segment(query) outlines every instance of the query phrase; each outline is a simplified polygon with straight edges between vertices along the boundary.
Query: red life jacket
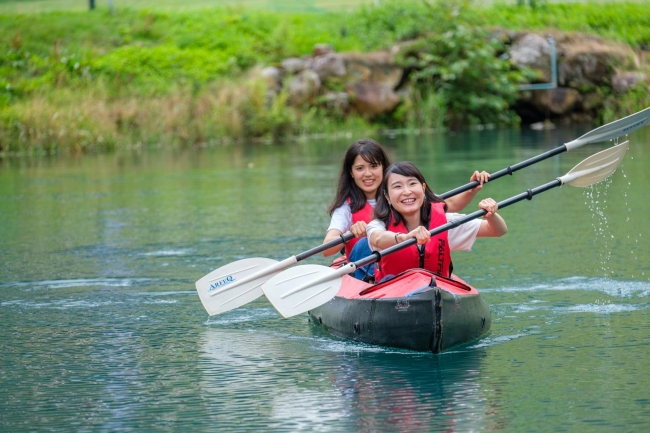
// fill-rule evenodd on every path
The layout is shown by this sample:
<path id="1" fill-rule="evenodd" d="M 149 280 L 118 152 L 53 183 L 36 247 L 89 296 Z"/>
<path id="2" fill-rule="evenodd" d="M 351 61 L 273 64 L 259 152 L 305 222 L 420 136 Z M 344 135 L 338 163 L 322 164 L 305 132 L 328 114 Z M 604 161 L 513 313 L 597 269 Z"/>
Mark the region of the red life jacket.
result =
<path id="1" fill-rule="evenodd" d="M 417 245 L 412 245 L 392 253 L 386 257 L 382 257 L 375 269 L 375 281 L 379 281 L 388 274 L 397 275 L 402 272 L 414 268 L 423 268 L 448 278 L 450 277 L 451 256 L 448 239 L 448 230 L 432 237 L 430 241 L 424 245 L 424 256 L 421 255 Z M 430 230 L 447 223 L 444 207 L 445 203 L 432 203 L 430 223 L 428 229 Z M 386 230 L 396 233 L 408 234 L 408 231 L 403 221 L 398 225 L 393 221 Z"/>
<path id="2" fill-rule="evenodd" d="M 352 225 L 359 221 L 363 221 L 367 223 L 373 220 L 374 212 L 374 208 L 366 201 L 365 206 L 361 209 L 353 213 L 352 214 Z M 349 241 L 345 245 L 345 254 L 349 258 L 353 247 L 360 239 L 355 237 Z M 348 199 L 348 203 L 350 203 L 350 199 Z"/>

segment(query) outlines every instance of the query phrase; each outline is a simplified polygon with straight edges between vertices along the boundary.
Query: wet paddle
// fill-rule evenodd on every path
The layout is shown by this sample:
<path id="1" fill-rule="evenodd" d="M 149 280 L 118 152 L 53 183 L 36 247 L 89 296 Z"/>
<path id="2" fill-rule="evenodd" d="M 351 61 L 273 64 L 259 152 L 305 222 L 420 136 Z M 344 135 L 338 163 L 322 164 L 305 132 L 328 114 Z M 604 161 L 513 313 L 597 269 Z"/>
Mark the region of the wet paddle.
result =
<path id="1" fill-rule="evenodd" d="M 494 173 L 490 174 L 489 183 L 501 177 L 512 173 L 528 166 L 564 152 L 570 151 L 578 148 L 586 144 L 605 141 L 616 138 L 629 133 L 637 129 L 646 124 L 650 124 L 650 107 L 636 113 L 597 128 L 568 143 L 564 144 L 544 153 L 498 171 Z M 439 196 L 445 199 L 473 188 L 479 185 L 479 181 L 473 181 Z"/>
<path id="2" fill-rule="evenodd" d="M 266 258 L 250 258 L 237 261 L 216 269 L 199 280 L 195 284 L 198 293 L 204 307 L 209 315 L 219 314 L 241 306 L 258 298 L 263 294 L 261 285 L 274 275 L 304 259 L 312 256 L 342 243 L 348 242 L 355 236 L 351 233 L 346 233 L 340 238 L 318 246 L 302 253 L 283 260 L 279 262 L 275 260 Z"/>
<path id="3" fill-rule="evenodd" d="M 383 257 L 416 243 L 416 239 L 412 238 L 355 262 L 347 264 L 337 269 L 319 265 L 311 265 L 297 266 L 284 271 L 270 279 L 262 285 L 263 292 L 275 308 L 285 317 L 291 317 L 322 305 L 334 297 L 340 288 L 343 277 L 361 267 L 378 261 Z M 628 141 L 594 154 L 577 165 L 565 175 L 547 183 L 497 203 L 499 210 L 526 199 L 530 200 L 533 196 L 565 184 L 580 187 L 584 187 L 600 182 L 612 174 L 621 162 L 628 147 Z M 485 215 L 486 211 L 482 209 L 450 222 L 429 231 L 433 236 Z"/>
<path id="4" fill-rule="evenodd" d="M 213 271 L 199 280 L 195 284 L 198 293 L 204 307 L 210 315 L 218 314 L 241 306 L 256 299 L 263 294 L 261 287 L 263 283 L 281 271 L 307 258 L 320 253 L 328 249 L 347 242 L 354 237 L 351 233 L 346 233 L 339 238 L 278 262 L 274 260 L 263 258 L 250 258 L 231 263 Z M 573 141 L 542 154 L 496 172 L 489 176 L 491 181 L 558 154 L 581 146 L 590 143 L 608 140 L 633 131 L 650 122 L 650 107 L 634 114 L 602 126 L 593 130 Z M 478 186 L 479 182 L 475 181 L 445 193 L 440 196 L 444 199 L 448 198 Z"/>

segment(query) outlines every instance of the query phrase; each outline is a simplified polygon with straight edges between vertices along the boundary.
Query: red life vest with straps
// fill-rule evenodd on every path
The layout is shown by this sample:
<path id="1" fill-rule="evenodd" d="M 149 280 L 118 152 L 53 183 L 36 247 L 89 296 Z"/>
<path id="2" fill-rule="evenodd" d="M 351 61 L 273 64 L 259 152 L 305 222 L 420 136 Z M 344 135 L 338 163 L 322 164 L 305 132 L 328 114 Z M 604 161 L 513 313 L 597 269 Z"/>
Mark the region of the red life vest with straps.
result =
<path id="1" fill-rule="evenodd" d="M 396 275 L 411 268 L 423 268 L 448 278 L 450 277 L 451 258 L 448 237 L 448 230 L 430 238 L 429 242 L 424 245 L 423 254 L 416 244 L 392 253 L 386 257 L 382 257 L 375 269 L 375 281 L 379 281 L 387 275 Z M 431 203 L 431 216 L 428 229 L 430 230 L 447 223 L 444 207 L 445 203 Z M 409 233 L 403 221 L 396 225 L 394 220 L 386 230 L 392 232 L 405 234 Z"/>
<path id="2" fill-rule="evenodd" d="M 356 212 L 352 213 L 352 224 L 361 221 L 368 223 L 373 220 L 374 212 L 374 208 L 366 201 L 365 206 Z M 360 238 L 355 237 L 349 241 L 345 245 L 345 253 L 347 257 L 350 257 L 351 252 L 354 245 L 358 242 Z M 348 199 L 348 204 L 350 204 L 350 199 Z"/>

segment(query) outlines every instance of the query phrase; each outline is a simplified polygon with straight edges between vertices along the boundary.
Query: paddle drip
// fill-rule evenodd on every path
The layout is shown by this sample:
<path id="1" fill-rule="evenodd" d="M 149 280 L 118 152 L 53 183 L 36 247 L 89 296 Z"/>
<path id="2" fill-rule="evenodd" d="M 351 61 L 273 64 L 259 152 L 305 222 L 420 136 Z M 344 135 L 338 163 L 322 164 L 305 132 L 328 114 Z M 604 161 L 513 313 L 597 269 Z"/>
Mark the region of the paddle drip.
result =
<path id="1" fill-rule="evenodd" d="M 591 212 L 592 220 L 592 227 L 596 236 L 595 242 L 599 257 L 601 268 L 605 276 L 611 276 L 615 271 L 609 266 L 611 255 L 610 241 L 615 238 L 611 231 L 608 219 L 606 215 L 608 207 L 607 200 L 607 194 L 612 182 L 612 177 L 611 177 L 600 183 L 604 186 L 594 185 L 585 188 L 584 194 L 588 198 L 585 202 Z"/>
<path id="2" fill-rule="evenodd" d="M 624 185 L 617 180 L 616 185 L 621 184 L 623 188 L 612 187 L 613 183 L 612 177 L 608 178 L 601 182 L 602 186 L 595 184 L 585 189 L 585 203 L 590 211 L 592 218 L 592 227 L 595 235 L 594 244 L 594 259 L 599 261 L 600 269 L 605 277 L 621 277 L 632 278 L 646 275 L 643 264 L 639 262 L 639 255 L 644 256 L 644 246 L 639 240 L 642 236 L 641 232 L 635 236 L 628 227 L 633 227 L 634 232 L 645 223 L 634 220 L 646 212 L 642 209 L 634 213 L 630 203 L 633 196 L 630 180 L 622 164 L 619 168 L 620 174 L 625 180 Z M 630 154 L 630 161 L 635 160 Z"/>
<path id="3" fill-rule="evenodd" d="M 628 201 L 629 194 L 631 187 L 631 181 L 627 180 L 627 175 L 624 170 L 621 170 L 622 175 L 626 179 L 625 190 L 623 195 L 625 199 L 624 207 L 626 216 L 626 225 L 631 224 L 632 214 L 633 214 L 631 206 Z M 639 248 L 639 238 L 643 235 L 640 233 L 638 233 L 634 240 L 633 249 L 629 252 L 633 257 L 634 261 L 638 262 L 638 252 L 635 250 Z M 632 240 L 630 234 L 628 234 L 626 239 Z M 641 271 L 641 276 L 645 276 L 645 271 Z M 630 156 L 630 159 L 633 160 L 633 156 Z M 629 276 L 634 277 L 634 275 L 632 274 Z"/>

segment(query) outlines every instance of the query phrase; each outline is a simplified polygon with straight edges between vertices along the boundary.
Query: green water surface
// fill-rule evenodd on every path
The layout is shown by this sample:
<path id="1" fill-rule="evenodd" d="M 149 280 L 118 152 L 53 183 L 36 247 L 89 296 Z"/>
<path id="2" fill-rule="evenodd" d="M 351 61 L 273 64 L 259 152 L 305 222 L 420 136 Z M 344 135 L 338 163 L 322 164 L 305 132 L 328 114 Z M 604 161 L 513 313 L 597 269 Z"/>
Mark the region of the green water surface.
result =
<path id="1" fill-rule="evenodd" d="M 264 298 L 236 310 L 209 318 L 198 299 L 193 282 L 216 268 L 245 257 L 286 258 L 320 244 L 329 221 L 326 208 L 333 197 L 341 156 L 352 138 L 269 145 L 235 145 L 215 148 L 40 159 L 0 159 L 0 431 L 298 431 L 367 432 L 400 431 L 647 431 L 650 427 L 650 318 L 648 314 L 650 287 L 649 213 L 650 127 L 634 132 L 626 159 L 613 177 L 592 188 L 560 187 L 501 211 L 510 231 L 501 239 L 479 239 L 472 252 L 453 254 L 456 273 L 481 290 L 492 310 L 492 331 L 486 338 L 437 356 L 343 341 L 308 323 L 307 314 L 283 320 Z M 463 133 L 380 137 L 393 159 L 414 161 L 439 194 L 467 182 L 473 169 L 495 171 L 574 139 L 591 127 L 544 131 L 472 131 Z M 607 141 L 557 156 L 487 185 L 466 211 L 474 211 L 479 197 L 503 199 L 562 176 L 584 158 L 613 144 Z M 327 264 L 320 256 L 305 262 Z"/>

